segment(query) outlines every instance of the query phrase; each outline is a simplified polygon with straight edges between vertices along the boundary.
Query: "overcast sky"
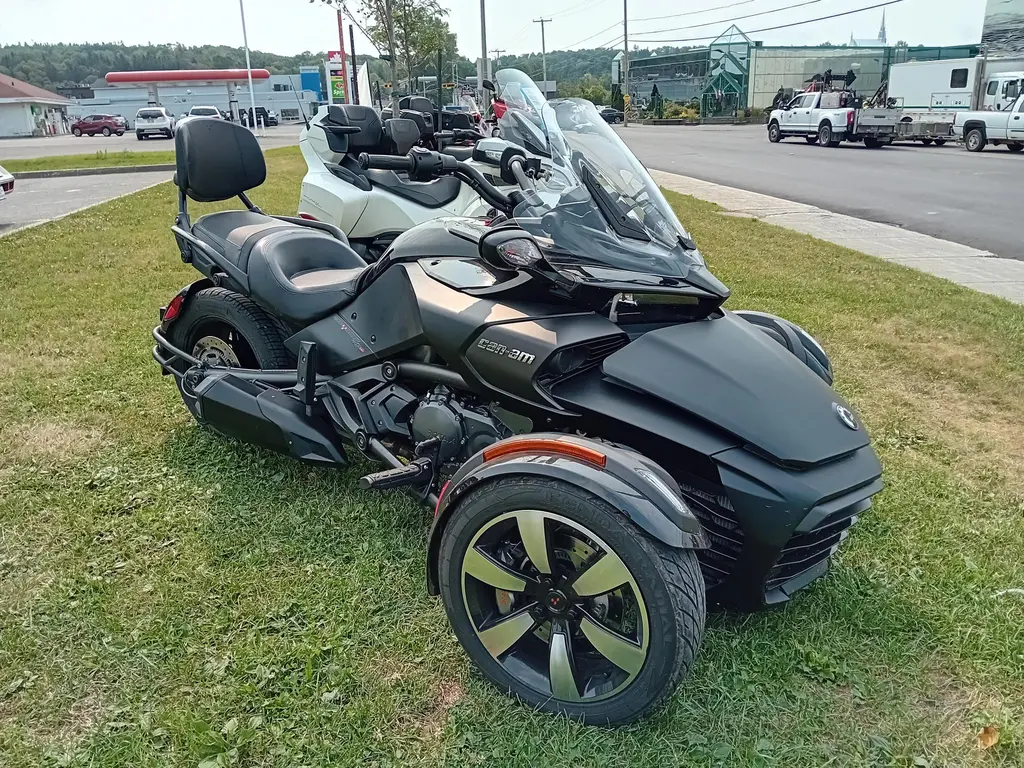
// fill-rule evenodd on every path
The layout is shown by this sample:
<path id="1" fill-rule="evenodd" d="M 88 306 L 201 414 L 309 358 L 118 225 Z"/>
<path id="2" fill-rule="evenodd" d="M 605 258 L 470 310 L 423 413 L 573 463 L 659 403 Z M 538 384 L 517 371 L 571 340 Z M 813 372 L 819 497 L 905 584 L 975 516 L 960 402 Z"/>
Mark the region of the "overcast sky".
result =
<path id="1" fill-rule="evenodd" d="M 242 45 L 242 34 L 237 0 L 172 0 L 168 2 L 88 2 L 81 0 L 0 0 L 0 44 L 23 42 L 96 42 L 212 44 Z M 885 0 L 686 0 L 629 0 L 630 42 L 653 47 L 667 43 L 640 40 L 696 38 L 718 34 L 736 17 L 760 14 L 734 22 L 744 31 L 773 27 L 874 5 Z M 543 14 L 554 19 L 546 28 L 548 50 L 615 44 L 621 38 L 622 0 L 487 0 L 487 46 L 518 53 L 540 50 L 540 25 L 531 22 Z M 338 41 L 334 12 L 318 2 L 303 0 L 245 0 L 250 47 L 282 54 L 335 49 Z M 979 42 L 986 0 L 904 0 L 885 9 L 889 42 L 905 39 L 911 44 L 946 45 Z M 750 35 L 769 44 L 789 45 L 848 42 L 851 33 L 860 38 L 873 38 L 878 32 L 883 10 L 876 9 L 825 21 Z M 480 54 L 479 0 L 439 0 L 450 12 L 449 22 L 458 36 L 460 53 L 472 59 Z M 770 13 L 762 12 L 799 4 L 797 8 Z M 355 11 L 359 0 L 350 0 L 349 4 Z M 644 20 L 671 14 L 672 18 Z"/>

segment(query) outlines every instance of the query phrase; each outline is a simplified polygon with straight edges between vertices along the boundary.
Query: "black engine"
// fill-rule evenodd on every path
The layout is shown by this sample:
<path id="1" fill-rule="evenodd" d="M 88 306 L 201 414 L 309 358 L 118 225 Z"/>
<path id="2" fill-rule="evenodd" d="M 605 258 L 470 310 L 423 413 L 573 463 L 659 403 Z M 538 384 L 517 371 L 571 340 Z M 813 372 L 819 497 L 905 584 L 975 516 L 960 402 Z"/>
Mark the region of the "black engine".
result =
<path id="1" fill-rule="evenodd" d="M 455 460 L 463 461 L 492 443 L 511 435 L 511 431 L 484 407 L 476 406 L 456 398 L 452 390 L 443 385 L 437 387 L 420 401 L 409 422 L 413 441 L 418 444 L 434 438 L 441 438 L 437 456 L 440 463 Z"/>

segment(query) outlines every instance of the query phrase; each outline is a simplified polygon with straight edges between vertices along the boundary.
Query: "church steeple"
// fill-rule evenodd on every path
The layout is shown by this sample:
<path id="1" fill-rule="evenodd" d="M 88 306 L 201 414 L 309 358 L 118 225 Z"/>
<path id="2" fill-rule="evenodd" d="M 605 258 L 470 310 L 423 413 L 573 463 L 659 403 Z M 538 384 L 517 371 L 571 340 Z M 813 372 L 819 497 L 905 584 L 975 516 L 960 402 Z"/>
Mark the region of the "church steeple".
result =
<path id="1" fill-rule="evenodd" d="M 878 39 L 882 44 L 886 44 L 887 40 L 886 27 L 885 13 L 885 9 L 883 9 L 883 15 L 880 29 Z"/>

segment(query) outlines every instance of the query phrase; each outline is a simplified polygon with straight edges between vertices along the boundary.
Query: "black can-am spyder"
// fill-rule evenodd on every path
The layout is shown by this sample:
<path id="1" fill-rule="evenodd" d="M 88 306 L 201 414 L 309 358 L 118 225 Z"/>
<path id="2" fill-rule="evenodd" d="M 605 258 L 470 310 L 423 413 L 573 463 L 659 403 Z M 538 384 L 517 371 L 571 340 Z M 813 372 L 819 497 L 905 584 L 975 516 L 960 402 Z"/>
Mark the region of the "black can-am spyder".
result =
<path id="1" fill-rule="evenodd" d="M 312 221 L 264 215 L 244 194 L 265 181 L 265 161 L 251 132 L 226 122 L 198 120 L 179 128 L 176 148 L 180 211 L 174 231 L 183 258 L 206 276 L 175 297 L 163 311 L 153 355 L 178 384 L 184 402 L 199 422 L 232 436 L 318 464 L 343 465 L 352 449 L 386 467 L 361 479 L 361 488 L 404 488 L 435 509 L 427 555 L 427 584 L 442 600 L 459 641 L 489 681 L 536 707 L 597 723 L 625 723 L 665 701 L 694 660 L 702 637 L 706 602 L 748 609 L 782 602 L 826 571 L 830 557 L 881 486 L 880 466 L 858 419 L 832 389 L 828 358 L 804 331 L 775 317 L 723 310 L 728 291 L 712 274 L 649 175 L 588 101 L 546 101 L 526 75 L 508 69 L 498 74 L 498 90 L 507 106 L 499 138 L 481 141 L 475 157 L 517 189 L 506 196 L 470 165 L 447 155 L 400 145 L 415 129 L 395 119 L 382 126 L 365 107 L 345 107 L 361 147 L 377 141 L 378 154 L 360 154 L 359 164 L 370 185 L 467 183 L 496 209 L 491 220 L 442 219 L 402 233 L 379 261 L 368 267 L 335 228 Z M 185 200 L 212 201 L 238 196 L 248 209 L 208 214 L 191 223 Z"/>

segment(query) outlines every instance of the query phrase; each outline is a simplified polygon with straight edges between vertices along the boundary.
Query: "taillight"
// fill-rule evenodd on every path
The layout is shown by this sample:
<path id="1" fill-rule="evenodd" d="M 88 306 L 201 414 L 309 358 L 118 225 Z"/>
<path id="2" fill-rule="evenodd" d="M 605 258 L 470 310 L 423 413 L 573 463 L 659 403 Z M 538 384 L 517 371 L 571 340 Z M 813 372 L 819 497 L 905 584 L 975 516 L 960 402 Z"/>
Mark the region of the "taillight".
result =
<path id="1" fill-rule="evenodd" d="M 317 218 L 309 214 L 300 212 L 298 215 L 301 219 L 312 221 L 319 221 Z"/>
<path id="2" fill-rule="evenodd" d="M 849 110 L 847 114 L 847 126 L 851 128 L 853 127 L 855 114 L 853 110 Z"/>
<path id="3" fill-rule="evenodd" d="M 184 297 L 180 294 L 175 296 L 163 312 L 161 319 L 163 323 L 167 323 L 176 319 L 180 313 L 184 302 Z"/>

